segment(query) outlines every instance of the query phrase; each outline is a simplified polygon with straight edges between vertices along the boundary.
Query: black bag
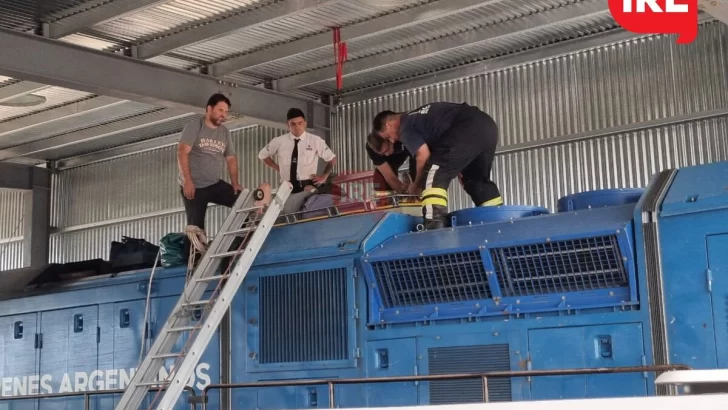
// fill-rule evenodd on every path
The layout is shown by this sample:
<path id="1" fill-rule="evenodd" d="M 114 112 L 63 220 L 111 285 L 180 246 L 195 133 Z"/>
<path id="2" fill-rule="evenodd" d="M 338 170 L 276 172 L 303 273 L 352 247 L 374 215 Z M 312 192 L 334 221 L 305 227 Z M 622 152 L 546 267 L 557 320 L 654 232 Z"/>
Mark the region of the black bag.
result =
<path id="1" fill-rule="evenodd" d="M 27 286 L 33 286 L 40 287 L 47 283 L 60 282 L 94 276 L 111 274 L 111 264 L 101 259 L 94 259 L 83 261 L 73 262 L 62 264 L 51 264 L 33 279 Z"/>
<path id="2" fill-rule="evenodd" d="M 171 233 L 166 235 L 160 240 L 161 258 L 161 265 L 166 268 L 170 267 L 179 266 L 187 264 L 189 253 L 189 239 L 184 233 Z"/>
<path id="3" fill-rule="evenodd" d="M 160 248 L 143 239 L 133 238 L 122 236 L 122 242 L 112 241 L 109 260 L 112 267 L 112 271 L 116 273 L 128 270 L 144 269 L 153 267 Z"/>

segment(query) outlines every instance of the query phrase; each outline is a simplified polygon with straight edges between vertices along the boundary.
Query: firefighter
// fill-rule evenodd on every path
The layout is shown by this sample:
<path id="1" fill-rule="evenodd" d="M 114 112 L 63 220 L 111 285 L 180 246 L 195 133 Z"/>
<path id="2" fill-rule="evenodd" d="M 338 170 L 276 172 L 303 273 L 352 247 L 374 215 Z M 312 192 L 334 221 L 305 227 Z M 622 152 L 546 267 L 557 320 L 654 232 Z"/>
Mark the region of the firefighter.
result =
<path id="1" fill-rule="evenodd" d="M 498 140 L 498 128 L 493 118 L 476 107 L 463 103 L 434 102 L 408 112 L 398 113 L 391 111 L 380 112 L 373 120 L 373 130 L 368 139 L 368 143 L 376 152 L 381 153 L 389 143 L 401 142 L 407 151 L 414 154 L 416 161 L 416 177 L 414 183 L 409 186 L 408 193 L 417 195 L 424 181 L 422 197 L 424 224 L 425 229 L 436 229 L 445 227 L 448 213 L 448 199 L 447 192 L 450 182 L 456 177 L 461 176 L 463 188 L 477 206 L 495 206 L 502 205 L 503 201 L 497 185 L 490 179 L 491 169 Z"/>

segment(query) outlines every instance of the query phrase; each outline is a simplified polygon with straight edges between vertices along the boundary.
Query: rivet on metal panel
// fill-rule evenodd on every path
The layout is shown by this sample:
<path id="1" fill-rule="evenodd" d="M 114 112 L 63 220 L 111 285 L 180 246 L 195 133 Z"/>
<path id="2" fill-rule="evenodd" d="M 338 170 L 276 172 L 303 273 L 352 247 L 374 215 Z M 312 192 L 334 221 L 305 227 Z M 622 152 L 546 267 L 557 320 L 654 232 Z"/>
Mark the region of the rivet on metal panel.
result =
<path id="1" fill-rule="evenodd" d="M 546 242 L 550 242 L 551 241 L 550 238 L 547 237 L 546 240 Z"/>
<path id="2" fill-rule="evenodd" d="M 255 286 L 251 286 L 247 288 L 250 293 L 256 293 L 257 291 L 257 287 Z"/>
<path id="3" fill-rule="evenodd" d="M 256 352 L 251 352 L 250 351 L 249 356 L 251 359 L 255 359 L 257 356 Z"/>
<path id="4" fill-rule="evenodd" d="M 435 336 L 435 340 L 440 340 L 440 336 Z"/>
<path id="5" fill-rule="evenodd" d="M 495 337 L 499 336 L 499 332 L 495 332 L 494 331 L 493 336 L 497 336 Z"/>

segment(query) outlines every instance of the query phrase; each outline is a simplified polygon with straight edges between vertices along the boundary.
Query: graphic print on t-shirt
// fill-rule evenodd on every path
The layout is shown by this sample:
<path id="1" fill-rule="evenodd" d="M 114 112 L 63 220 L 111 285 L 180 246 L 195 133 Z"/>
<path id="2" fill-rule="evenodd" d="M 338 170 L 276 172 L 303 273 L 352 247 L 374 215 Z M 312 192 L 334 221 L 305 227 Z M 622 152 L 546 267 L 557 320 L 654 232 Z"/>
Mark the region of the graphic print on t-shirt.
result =
<path id="1" fill-rule="evenodd" d="M 208 138 L 199 138 L 198 148 L 207 153 L 211 153 L 215 154 L 224 153 L 226 145 L 224 141 Z"/>

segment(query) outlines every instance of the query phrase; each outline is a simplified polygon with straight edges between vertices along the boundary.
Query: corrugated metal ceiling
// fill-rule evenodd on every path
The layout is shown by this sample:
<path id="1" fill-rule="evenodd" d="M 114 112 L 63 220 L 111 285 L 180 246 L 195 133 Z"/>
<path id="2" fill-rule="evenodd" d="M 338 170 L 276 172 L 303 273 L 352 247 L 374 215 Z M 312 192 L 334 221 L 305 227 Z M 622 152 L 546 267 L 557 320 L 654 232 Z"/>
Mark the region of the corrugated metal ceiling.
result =
<path id="1" fill-rule="evenodd" d="M 510 1 L 490 2 L 485 6 L 469 9 L 462 12 L 395 30 L 347 41 L 349 61 L 368 56 L 384 53 L 436 39 L 467 32 L 536 13 L 572 4 L 572 0 L 545 0 L 536 2 L 529 0 L 514 0 Z M 298 55 L 264 64 L 242 72 L 249 75 L 262 76 L 283 77 L 318 68 L 332 66 L 334 61 L 333 49 L 329 47 L 313 51 L 304 55 Z M 511 51 L 531 47 L 531 40 L 515 36 L 508 46 Z M 580 24 L 581 29 L 603 26 L 585 16 L 584 22 Z M 566 38 L 573 34 L 569 26 L 558 30 Z M 444 57 L 434 59 L 432 66 L 442 68 Z M 420 68 L 413 73 L 421 72 Z M 451 62 L 459 63 L 459 59 Z M 445 67 L 449 64 L 446 60 Z"/>
<path id="2" fill-rule="evenodd" d="M 34 113 L 70 103 L 93 95 L 88 93 L 59 87 L 51 87 L 32 93 L 46 98 L 46 102 L 40 106 L 20 107 L 11 107 L 0 105 L 0 121 L 6 121 L 10 119 Z"/>
<path id="3" fill-rule="evenodd" d="M 394 61 L 390 64 L 380 69 L 361 72 L 345 77 L 344 82 L 347 90 L 355 90 L 380 84 L 404 79 L 415 74 L 426 74 L 434 71 L 496 57 L 572 38 L 575 32 L 585 35 L 594 33 L 613 28 L 615 23 L 607 11 L 602 15 L 590 17 L 576 22 L 556 24 L 549 27 L 517 35 L 485 41 L 462 47 L 449 50 L 426 58 L 402 62 Z M 314 93 L 335 93 L 337 84 L 333 80 L 319 83 L 304 89 Z"/>
<path id="4" fill-rule="evenodd" d="M 330 30 L 334 26 L 343 26 L 368 19 L 400 8 L 385 8 L 369 6 L 357 0 L 339 0 L 332 1 L 314 9 L 304 11 L 293 16 L 282 18 L 272 23 L 260 24 L 250 28 L 239 30 L 233 34 L 221 38 L 208 41 L 173 51 L 177 54 L 207 61 L 216 61 L 243 52 L 260 48 L 264 46 L 283 42 L 313 34 Z M 408 0 L 403 6 L 422 3 L 422 0 Z"/>
<path id="5" fill-rule="evenodd" d="M 91 31 L 132 43 L 137 43 L 147 41 L 164 34 L 169 34 L 195 25 L 203 21 L 222 18 L 270 3 L 275 0 L 172 0 L 162 4 L 95 26 Z"/>
<path id="6" fill-rule="evenodd" d="M 290 10 L 282 6 L 287 0 L 162 0 L 138 1 L 139 8 L 110 19 L 102 18 L 104 9 L 119 7 L 124 0 L 44 0 L 42 8 L 21 0 L 0 0 L 0 27 L 42 33 L 42 23 L 57 23 L 64 27 L 77 27 L 75 32 L 58 40 L 98 50 L 117 52 L 136 46 L 155 44 L 155 40 L 172 38 L 183 32 L 189 40 L 147 61 L 183 70 L 204 70 L 206 66 L 254 52 L 263 57 L 256 65 L 224 75 L 225 79 L 251 85 L 260 85 L 264 79 L 279 79 L 321 68 L 333 71 L 333 48 L 320 39 L 311 50 L 296 47 L 301 39 L 328 38 L 333 25 L 344 27 L 423 9 L 422 15 L 412 19 L 399 18 L 398 24 L 385 27 L 381 24 L 359 30 L 360 38 L 346 38 L 350 61 L 382 56 L 382 65 L 345 76 L 345 91 L 352 91 L 542 45 L 613 28 L 614 24 L 604 3 L 605 14 L 591 14 L 559 24 L 549 20 L 548 12 L 553 9 L 576 7 L 591 0 L 413 0 L 366 0 L 290 1 L 290 6 L 309 6 L 295 13 L 280 13 L 276 19 L 238 27 L 228 25 L 210 38 L 196 37 L 197 29 L 239 18 L 252 10 Z M 427 48 L 427 55 L 399 62 L 395 51 L 453 36 L 465 36 L 480 29 L 538 16 L 538 27 L 485 41 L 476 41 L 450 49 Z M 55 87 L 51 87 L 35 93 L 46 97 L 48 101 L 40 106 L 20 108 L 0 106 L 0 122 L 21 116 L 29 116 L 77 101 L 92 98 L 91 94 Z M 43 126 L 43 131 L 32 138 L 43 139 L 55 128 L 63 131 L 78 130 L 125 118 L 154 107 L 136 109 L 122 110 L 104 118 L 103 112 L 78 114 L 71 120 L 58 119 Z M 312 98 L 335 91 L 335 82 L 325 79 L 290 90 L 291 94 Z M 265 55 L 267 48 L 288 44 L 292 46 L 289 54 L 267 59 Z M 48 157 L 59 158 L 78 154 L 77 148 L 69 146 L 56 152 L 48 151 Z M 98 140 L 90 149 L 99 149 L 115 145 L 112 141 Z M 73 26 L 79 17 L 88 24 L 84 27 Z M 0 87 L 15 80 L 0 77 Z M 452 6 L 456 1 L 466 7 L 460 10 Z M 156 124 L 148 134 L 140 131 L 140 135 L 154 135 Z"/>
<path id="7" fill-rule="evenodd" d="M 104 2 L 109 0 L 0 0 L 0 27 L 17 30 L 24 31 L 32 30 L 38 27 L 39 21 L 49 21 L 66 15 L 75 8 L 85 9 L 88 4 Z"/>
<path id="8" fill-rule="evenodd" d="M 34 127 L 24 128 L 16 132 L 12 132 L 0 134 L 0 149 L 11 147 L 35 141 L 43 140 L 53 136 L 72 132 L 141 114 L 156 110 L 155 106 L 127 101 L 121 101 L 116 104 L 110 104 L 100 109 L 87 111 L 84 115 L 70 116 L 54 121 L 44 123 Z"/>

